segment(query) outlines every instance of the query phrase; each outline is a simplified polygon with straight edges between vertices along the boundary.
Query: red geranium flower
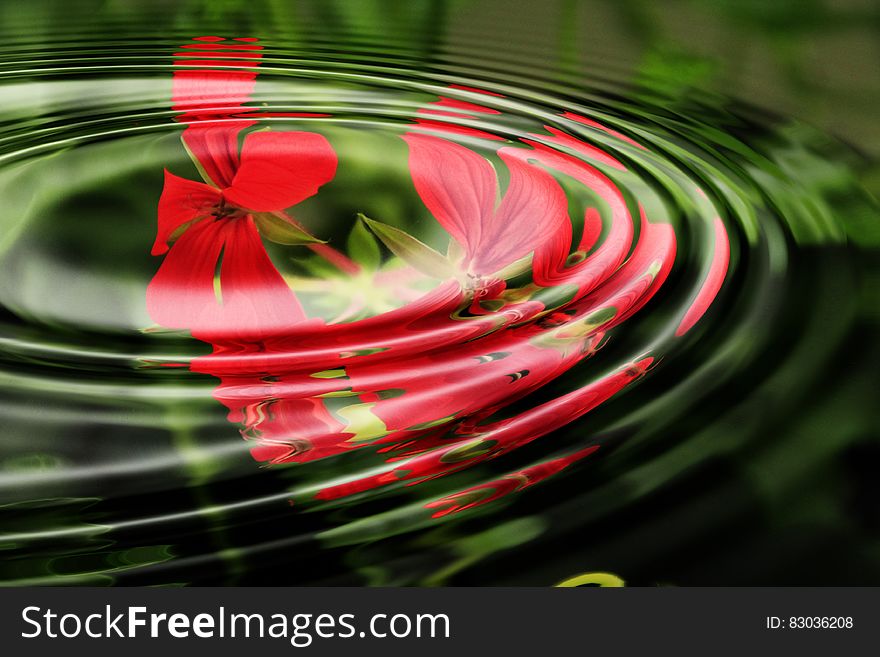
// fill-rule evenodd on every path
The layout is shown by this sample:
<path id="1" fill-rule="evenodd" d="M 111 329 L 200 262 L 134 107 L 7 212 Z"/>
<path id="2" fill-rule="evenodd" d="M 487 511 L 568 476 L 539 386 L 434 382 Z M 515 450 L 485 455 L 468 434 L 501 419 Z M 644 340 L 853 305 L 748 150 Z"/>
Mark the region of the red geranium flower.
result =
<path id="1" fill-rule="evenodd" d="M 493 275 L 539 248 L 568 225 L 567 201 L 564 193 L 552 176 L 540 167 L 529 164 L 515 149 L 500 149 L 499 155 L 509 170 L 510 177 L 506 192 L 498 204 L 499 186 L 495 170 L 486 158 L 461 145 L 430 135 L 411 133 L 403 137 L 409 146 L 409 167 L 415 188 L 427 208 L 453 238 L 460 249 L 458 269 L 470 278 L 477 279 Z"/>
<path id="2" fill-rule="evenodd" d="M 258 342 L 305 319 L 297 298 L 269 259 L 257 229 L 280 243 L 317 242 L 283 211 L 315 194 L 320 186 L 334 178 L 338 157 L 322 135 L 304 132 L 257 131 L 246 135 L 239 151 L 240 132 L 257 123 L 245 103 L 251 98 L 262 50 L 252 38 L 227 39 L 209 36 L 197 38 L 178 52 L 173 84 L 172 108 L 183 112 L 175 119 L 188 125 L 181 138 L 206 183 L 184 179 L 167 171 L 158 209 L 158 229 L 152 255 L 169 254 L 147 288 L 147 308 L 154 322 L 164 327 L 190 330 L 193 336 L 219 347 L 221 342 Z"/>
<path id="3" fill-rule="evenodd" d="M 281 221 L 297 229 L 281 212 L 316 193 L 319 187 L 333 178 L 337 163 L 336 155 L 323 136 L 304 132 L 252 132 L 245 137 L 240 156 L 232 150 L 223 154 L 233 163 L 232 180 L 210 178 L 212 185 L 188 180 L 165 171 L 165 184 L 159 203 L 157 237 L 151 253 L 159 255 L 169 250 L 169 243 L 176 242 L 147 289 L 147 308 L 153 320 L 165 327 L 189 329 L 195 337 L 211 342 L 226 339 L 258 339 L 279 331 L 304 318 L 301 308 L 293 293 L 269 259 L 258 234 L 255 219 L 275 228 Z"/>

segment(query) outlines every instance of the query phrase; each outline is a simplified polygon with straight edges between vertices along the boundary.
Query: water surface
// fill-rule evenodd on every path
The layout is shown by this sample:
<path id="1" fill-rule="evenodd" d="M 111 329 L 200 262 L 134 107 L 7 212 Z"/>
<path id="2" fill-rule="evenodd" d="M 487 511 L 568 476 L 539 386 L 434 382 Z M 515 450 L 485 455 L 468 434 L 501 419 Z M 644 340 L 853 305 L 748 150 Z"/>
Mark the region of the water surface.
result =
<path id="1" fill-rule="evenodd" d="M 720 59 L 656 47 L 637 53 L 631 43 L 653 43 L 639 27 L 621 28 L 610 7 L 562 3 L 527 31 L 526 8 L 514 27 L 493 4 L 426 3 L 410 9 L 321 3 L 312 7 L 182 8 L 167 12 L 105 8 L 68 22 L 52 12 L 11 16 L 0 65 L 0 188 L 4 204 L 0 242 L 0 384 L 3 581 L 8 584 L 553 584 L 587 573 L 610 573 L 631 584 L 870 584 L 878 581 L 876 490 L 877 225 L 875 143 L 850 126 L 813 126 L 795 110 L 718 86 Z M 772 16 L 719 13 L 726 29 L 765 46 Z M 631 38 L 614 44 L 582 46 L 568 25 L 613 25 Z M 833 15 L 849 27 L 861 17 L 855 11 Z"/>

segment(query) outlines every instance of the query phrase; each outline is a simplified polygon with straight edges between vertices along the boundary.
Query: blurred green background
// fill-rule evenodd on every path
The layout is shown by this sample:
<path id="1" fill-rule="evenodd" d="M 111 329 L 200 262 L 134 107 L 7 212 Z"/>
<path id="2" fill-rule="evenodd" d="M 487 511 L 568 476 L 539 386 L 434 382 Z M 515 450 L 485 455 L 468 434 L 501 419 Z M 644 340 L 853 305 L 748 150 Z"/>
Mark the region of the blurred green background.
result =
<path id="1" fill-rule="evenodd" d="M 662 3 L 649 0 L 548 0 L 544 2 L 497 0 L 329 0 L 312 2 L 289 0 L 156 0 L 151 2 L 126 0 L 35 0 L 0 4 L 0 31 L 6 44 L 24 40 L 38 49 L 42 33 L 49 40 L 59 33 L 102 32 L 117 39 L 133 36 L 160 36 L 171 31 L 230 29 L 287 39 L 292 45 L 316 31 L 343 50 L 358 43 L 404 44 L 414 50 L 440 49 L 454 56 L 478 58 L 481 44 L 496 58 L 516 67 L 526 64 L 557 71 L 558 76 L 605 69 L 618 80 L 663 77 L 671 94 L 690 88 L 714 90 L 780 114 L 796 116 L 840 136 L 875 156 L 880 152 L 880 124 L 875 113 L 880 99 L 880 3 L 872 0 L 671 0 Z"/>

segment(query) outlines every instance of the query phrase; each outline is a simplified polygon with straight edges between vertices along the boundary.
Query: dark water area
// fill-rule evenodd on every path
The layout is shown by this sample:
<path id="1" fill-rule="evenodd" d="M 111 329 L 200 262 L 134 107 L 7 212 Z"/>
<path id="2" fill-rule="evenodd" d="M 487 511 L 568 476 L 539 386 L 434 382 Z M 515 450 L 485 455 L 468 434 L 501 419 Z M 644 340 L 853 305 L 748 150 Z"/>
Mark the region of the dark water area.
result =
<path id="1" fill-rule="evenodd" d="M 0 8 L 0 272 L 0 584 L 242 585 L 880 585 L 879 407 L 880 235 L 876 60 L 880 14 L 875 3 L 647 3 L 357 2 L 34 3 Z"/>

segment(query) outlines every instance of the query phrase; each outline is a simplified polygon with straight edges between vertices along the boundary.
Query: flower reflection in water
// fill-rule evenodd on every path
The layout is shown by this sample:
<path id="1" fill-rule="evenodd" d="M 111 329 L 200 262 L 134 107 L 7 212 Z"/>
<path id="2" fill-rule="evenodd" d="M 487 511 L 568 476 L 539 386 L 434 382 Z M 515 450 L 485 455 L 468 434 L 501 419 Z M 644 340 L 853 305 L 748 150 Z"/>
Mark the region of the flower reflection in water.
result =
<path id="1" fill-rule="evenodd" d="M 677 253 L 672 225 L 652 222 L 641 205 L 635 221 L 619 188 L 590 161 L 624 171 L 626 166 L 594 145 L 552 127 L 513 143 L 480 126 L 500 111 L 479 104 L 486 91 L 460 88 L 472 96 L 470 102 L 441 97 L 421 109 L 403 135 L 412 183 L 421 201 L 449 237 L 445 251 L 433 248 L 400 229 L 352 212 L 352 231 L 372 250 L 367 262 L 357 262 L 307 230 L 290 215 L 291 208 L 321 190 L 337 174 L 337 155 L 328 139 L 318 133 L 260 129 L 260 119 L 278 115 L 247 106 L 256 80 L 262 49 L 256 41 L 204 37 L 182 47 L 174 77 L 173 105 L 184 128 L 183 143 L 206 182 L 187 180 L 166 171 L 154 254 L 165 257 L 147 292 L 147 307 L 155 323 L 186 331 L 212 346 L 212 354 L 194 359 L 190 368 L 220 378 L 215 396 L 252 446 L 254 459 L 268 464 L 312 462 L 369 445 L 385 458 L 382 467 L 327 484 L 312 494 L 318 499 L 331 500 L 387 486 L 418 484 L 499 456 L 554 431 L 592 410 L 643 376 L 661 354 L 647 353 L 583 386 L 526 409 L 513 403 L 559 379 L 613 338 L 612 330 L 645 306 L 665 283 Z M 594 443 L 425 504 L 426 512 L 436 519 L 475 508 L 537 484 L 600 448 Z M 694 326 L 718 292 L 726 275 L 730 247 L 721 219 L 715 222 L 713 266 L 678 327 L 679 336 Z M 310 251 L 325 259 L 333 272 L 318 278 L 282 276 L 265 250 L 263 239 Z M 349 295 L 343 310 L 331 318 L 307 317 L 297 294 Z M 586 210 L 578 237 L 561 180 L 587 189 L 600 203 Z M 633 140 L 581 115 L 563 116 L 642 149 Z M 383 264 L 376 238 L 396 257 Z M 487 153 L 470 148 L 473 139 L 489 145 Z"/>

